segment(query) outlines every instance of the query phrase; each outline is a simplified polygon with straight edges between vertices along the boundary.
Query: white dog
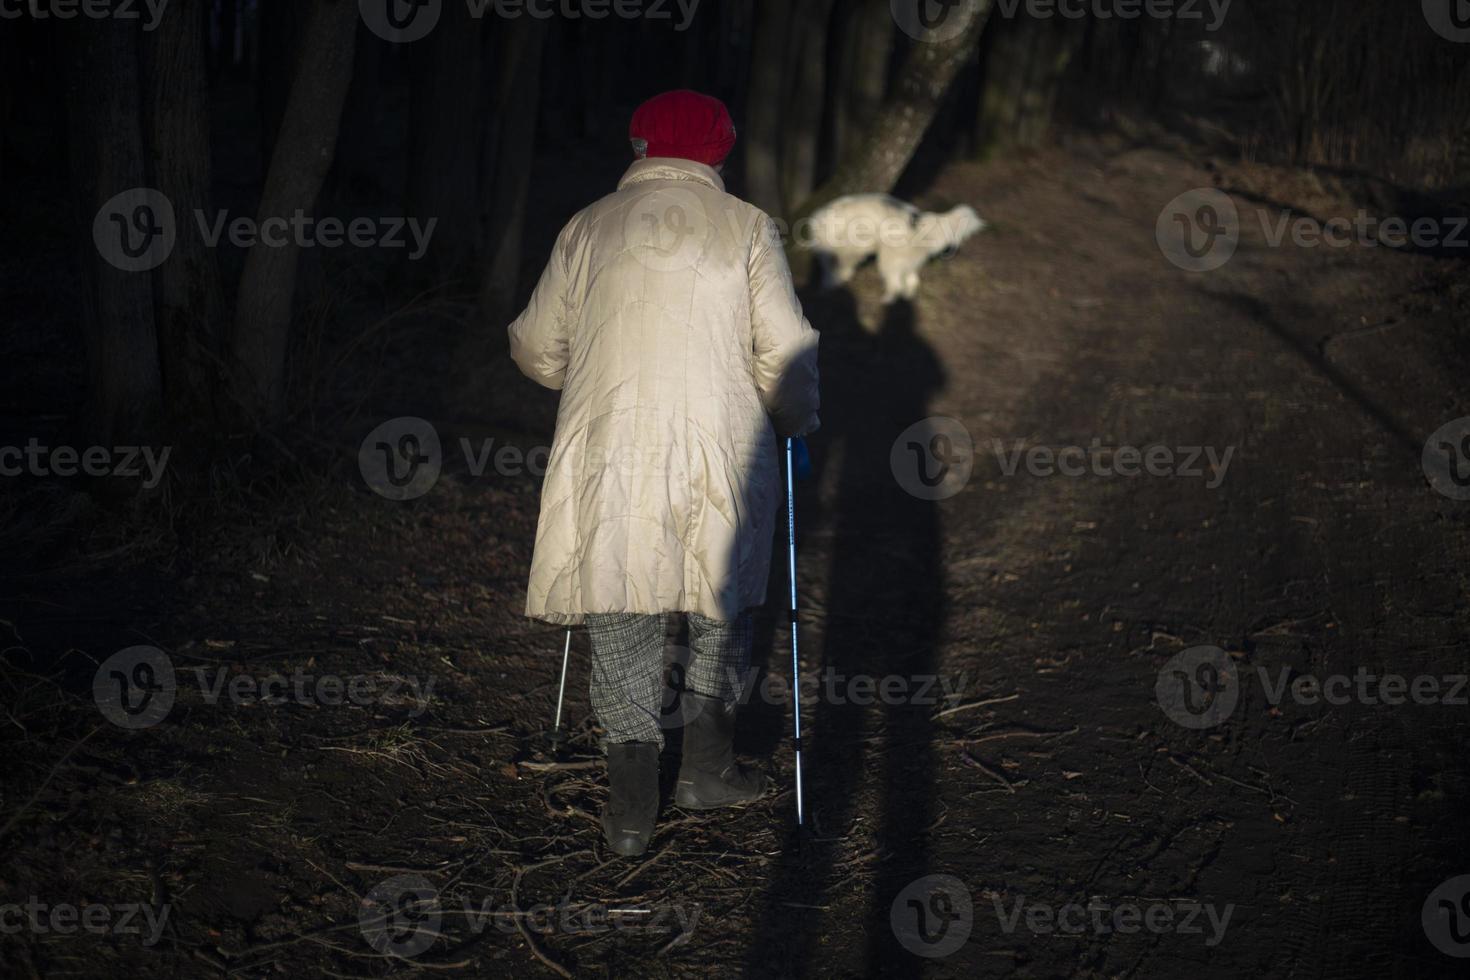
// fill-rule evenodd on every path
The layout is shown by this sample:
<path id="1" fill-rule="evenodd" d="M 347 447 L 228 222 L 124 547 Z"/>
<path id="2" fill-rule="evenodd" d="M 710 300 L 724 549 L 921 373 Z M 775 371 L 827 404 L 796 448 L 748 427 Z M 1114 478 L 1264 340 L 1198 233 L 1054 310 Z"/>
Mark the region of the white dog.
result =
<path id="1" fill-rule="evenodd" d="M 813 213 L 811 241 L 803 244 L 814 251 L 822 269 L 824 287 L 831 288 L 848 283 L 860 265 L 875 253 L 885 287 L 883 302 L 888 303 L 897 298 L 914 299 L 919 285 L 919 269 L 932 257 L 953 252 L 964 241 L 988 226 L 970 206 L 962 205 L 943 213 L 926 212 L 885 194 L 869 193 L 840 197 Z"/>

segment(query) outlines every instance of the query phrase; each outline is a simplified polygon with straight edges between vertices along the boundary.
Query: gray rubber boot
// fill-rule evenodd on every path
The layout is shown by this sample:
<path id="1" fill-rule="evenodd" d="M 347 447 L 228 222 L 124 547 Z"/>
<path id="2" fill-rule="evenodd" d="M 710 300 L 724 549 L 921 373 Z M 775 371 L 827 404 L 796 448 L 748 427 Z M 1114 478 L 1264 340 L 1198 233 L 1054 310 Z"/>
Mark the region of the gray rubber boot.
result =
<path id="1" fill-rule="evenodd" d="M 626 742 L 607 745 L 607 768 L 610 792 L 602 813 L 602 823 L 605 839 L 614 852 L 623 856 L 638 856 L 646 851 L 654 829 L 659 797 L 658 776 L 659 745 L 654 742 Z"/>
<path id="2" fill-rule="evenodd" d="M 686 809 L 703 810 L 735 805 L 752 801 L 761 795 L 765 784 L 764 775 L 752 768 L 734 762 L 733 745 L 736 710 L 734 705 L 686 690 L 681 697 L 695 700 L 693 717 L 684 727 L 682 760 L 674 797 L 675 804 Z"/>

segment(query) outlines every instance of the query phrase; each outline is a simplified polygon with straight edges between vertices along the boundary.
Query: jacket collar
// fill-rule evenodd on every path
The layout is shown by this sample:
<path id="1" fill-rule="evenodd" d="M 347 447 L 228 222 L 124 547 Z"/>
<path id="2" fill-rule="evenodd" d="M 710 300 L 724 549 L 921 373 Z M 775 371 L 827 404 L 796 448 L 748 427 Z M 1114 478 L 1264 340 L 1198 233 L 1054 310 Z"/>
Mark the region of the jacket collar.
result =
<path id="1" fill-rule="evenodd" d="M 634 161 L 620 180 L 618 186 L 619 191 L 632 184 L 648 180 L 664 179 L 694 181 L 724 192 L 725 186 L 720 174 L 711 167 L 689 159 L 666 157 L 653 157 Z"/>

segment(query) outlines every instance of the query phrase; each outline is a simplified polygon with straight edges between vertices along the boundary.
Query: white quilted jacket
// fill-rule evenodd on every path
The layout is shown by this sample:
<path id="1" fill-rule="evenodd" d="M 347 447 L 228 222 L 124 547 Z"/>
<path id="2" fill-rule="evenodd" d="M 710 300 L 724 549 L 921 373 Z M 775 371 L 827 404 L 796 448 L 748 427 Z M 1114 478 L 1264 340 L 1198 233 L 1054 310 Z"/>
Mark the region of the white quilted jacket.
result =
<path id="1" fill-rule="evenodd" d="M 613 193 L 578 213 L 563 229 L 527 308 L 509 328 L 511 355 L 528 378 L 562 393 L 544 486 L 525 614 L 562 625 L 581 622 L 586 613 L 692 611 L 725 621 L 764 601 L 777 508 L 783 496 L 776 435 L 806 435 L 818 427 L 817 335 L 803 316 L 775 226 L 762 211 L 726 193 L 720 176 L 710 167 L 684 159 L 654 158 L 634 162 Z"/>

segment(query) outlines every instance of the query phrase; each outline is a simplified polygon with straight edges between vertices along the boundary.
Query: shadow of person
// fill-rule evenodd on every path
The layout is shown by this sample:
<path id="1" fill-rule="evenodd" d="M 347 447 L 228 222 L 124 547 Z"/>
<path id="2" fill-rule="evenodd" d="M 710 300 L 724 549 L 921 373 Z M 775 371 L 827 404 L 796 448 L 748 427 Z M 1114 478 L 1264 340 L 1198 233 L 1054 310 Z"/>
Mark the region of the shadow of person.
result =
<path id="1" fill-rule="evenodd" d="M 807 545 L 797 568 L 802 601 L 803 680 L 801 687 L 807 808 L 820 837 L 800 859 L 788 850 L 773 875 L 760 935 L 771 939 L 750 952 L 744 975 L 769 976 L 774 962 L 782 975 L 803 975 L 816 964 L 818 923 L 810 906 L 841 902 L 841 896 L 821 895 L 860 862 L 877 860 L 872 905 L 864 914 L 871 971 L 885 974 L 913 966 L 889 927 L 889 903 L 928 864 L 927 830 L 934 821 L 934 722 L 938 647 L 945 611 L 938 502 L 921 499 L 903 488 L 913 483 L 894 471 L 893 446 L 900 433 L 929 415 L 929 404 L 946 380 L 936 353 L 917 333 L 914 306 L 901 300 L 888 306 L 876 333 L 826 320 L 829 303 L 809 311 L 823 334 L 822 431 L 812 442 L 821 469 L 798 496 L 798 533 L 807 543 L 818 537 L 831 541 L 826 553 Z M 918 467 L 923 461 L 901 453 L 894 459 Z"/>

